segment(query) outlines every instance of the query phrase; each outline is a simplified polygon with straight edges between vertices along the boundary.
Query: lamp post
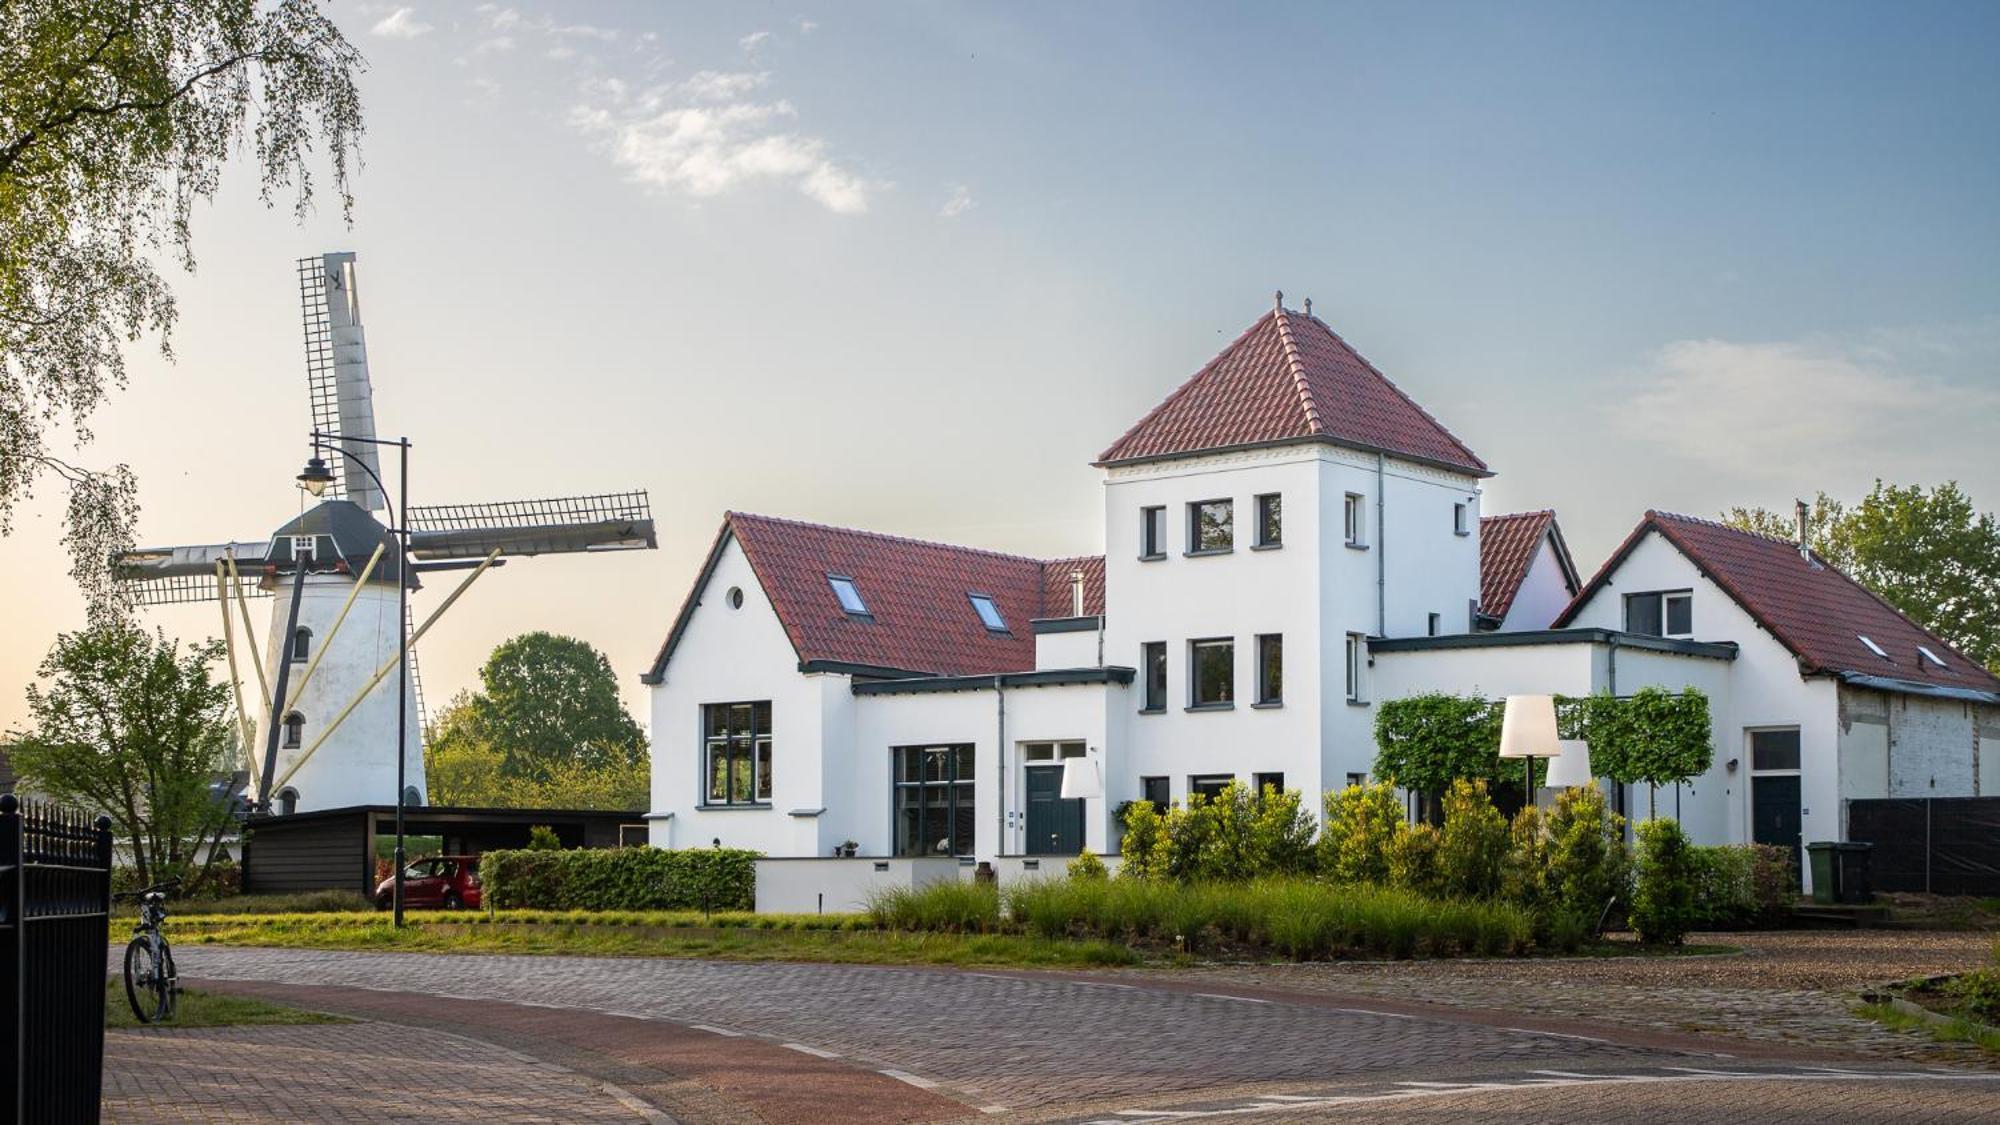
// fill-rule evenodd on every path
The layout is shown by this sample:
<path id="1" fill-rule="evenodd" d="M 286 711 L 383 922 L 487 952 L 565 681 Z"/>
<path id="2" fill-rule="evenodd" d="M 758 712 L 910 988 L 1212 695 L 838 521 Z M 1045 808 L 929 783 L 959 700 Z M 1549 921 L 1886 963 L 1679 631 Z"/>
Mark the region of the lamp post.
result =
<path id="1" fill-rule="evenodd" d="M 334 437 L 315 430 L 311 434 L 313 454 L 297 478 L 302 488 L 318 498 L 335 478 L 320 452 L 341 452 L 340 443 L 357 442 L 399 449 L 399 488 L 397 501 L 390 512 L 391 533 L 397 537 L 399 552 L 396 573 L 398 592 L 398 638 L 397 745 L 394 866 L 393 871 L 393 926 L 404 927 L 405 805 L 408 718 L 409 632 L 408 628 L 409 536 L 407 502 L 409 440 L 353 436 Z M 360 457 L 345 458 L 346 465 L 358 465 L 375 482 L 387 505 L 388 490 L 378 472 Z"/>
<path id="2" fill-rule="evenodd" d="M 1532 762 L 1535 757 L 1556 758 L 1563 752 L 1558 736 L 1554 697 L 1549 695 L 1509 695 L 1506 700 L 1501 733 L 1500 758 L 1524 758 L 1524 807 L 1534 805 Z"/>

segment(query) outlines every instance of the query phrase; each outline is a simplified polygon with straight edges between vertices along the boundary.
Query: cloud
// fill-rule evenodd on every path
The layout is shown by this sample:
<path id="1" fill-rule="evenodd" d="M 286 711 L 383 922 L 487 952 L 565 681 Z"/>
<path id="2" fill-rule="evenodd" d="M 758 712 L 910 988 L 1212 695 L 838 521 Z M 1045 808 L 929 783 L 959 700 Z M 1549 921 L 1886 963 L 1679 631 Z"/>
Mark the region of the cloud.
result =
<path id="1" fill-rule="evenodd" d="M 768 73 L 726 72 L 702 70 L 680 84 L 679 91 L 690 99 L 705 101 L 726 101 L 738 98 L 763 85 L 768 79 Z"/>
<path id="2" fill-rule="evenodd" d="M 1979 464 L 1990 455 L 1990 421 L 2000 413 L 2000 389 L 1938 374 L 1936 337 L 1880 334 L 1858 339 L 1744 343 L 1713 339 L 1677 341 L 1661 349 L 1609 414 L 1612 431 L 1693 463 L 1762 479 L 1777 472 L 1835 478 L 1853 475 L 1954 472 L 1953 465 Z M 1915 354 L 1927 369 L 1912 371 L 1905 357 Z"/>
<path id="3" fill-rule="evenodd" d="M 801 17 L 796 21 L 795 25 L 800 35 L 809 35 L 819 27 L 817 22 L 808 18 Z"/>
<path id="4" fill-rule="evenodd" d="M 767 31 L 757 31 L 744 36 L 738 41 L 739 48 L 747 52 L 753 52 L 771 38 L 771 33 Z"/>
<path id="5" fill-rule="evenodd" d="M 977 206 L 967 184 L 952 184 L 951 194 L 939 211 L 940 216 L 946 218 L 956 218 Z"/>
<path id="6" fill-rule="evenodd" d="M 370 33 L 379 37 L 408 40 L 417 38 L 433 30 L 431 25 L 422 22 L 412 7 L 399 7 L 371 27 Z"/>
<path id="7" fill-rule="evenodd" d="M 476 56 L 492 53 L 499 53 L 511 51 L 515 48 L 517 42 L 509 35 L 500 35 L 478 41 L 471 53 Z"/>

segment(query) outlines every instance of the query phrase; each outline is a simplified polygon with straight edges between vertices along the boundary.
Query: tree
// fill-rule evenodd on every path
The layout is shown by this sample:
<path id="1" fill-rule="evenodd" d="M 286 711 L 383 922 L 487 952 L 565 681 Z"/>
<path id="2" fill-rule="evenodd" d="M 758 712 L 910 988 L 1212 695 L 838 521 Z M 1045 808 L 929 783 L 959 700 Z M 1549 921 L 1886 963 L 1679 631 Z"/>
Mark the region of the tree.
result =
<path id="1" fill-rule="evenodd" d="M 51 429 L 66 424 L 80 442 L 88 440 L 87 417 L 126 378 L 123 343 L 156 333 L 167 356 L 176 303 L 152 260 L 164 252 L 192 271 L 190 218 L 194 202 L 214 198 L 225 161 L 249 142 L 267 206 L 277 190 L 292 189 L 295 215 L 305 215 L 315 194 L 310 160 L 323 148 L 344 213 L 351 209 L 347 170 L 363 125 L 354 77 L 366 64 L 312 0 L 174 0 L 12 0 L 0 5 L 0 535 L 7 532 L 13 508 L 45 474 L 63 481 L 69 490 L 65 542 L 94 614 L 117 608 L 104 559 L 130 542 L 137 511 L 135 478 L 124 466 L 93 472 L 51 451 Z"/>
<path id="2" fill-rule="evenodd" d="M 637 761 L 645 757 L 645 733 L 623 708 L 613 670 L 604 655 L 583 640 L 535 631 L 512 638 L 495 648 L 480 672 L 483 690 L 466 699 L 465 726 L 503 753 L 509 774 L 545 782 L 557 767 L 579 761 L 590 766 L 602 766 L 614 760 Z"/>
<path id="3" fill-rule="evenodd" d="M 1850 509 L 1821 495 L 1809 520 L 1808 544 L 1856 581 L 1972 659 L 2000 672 L 2000 521 L 1991 513 L 1980 513 L 1954 481 L 1935 487 L 1886 485 L 1878 479 L 1867 497 Z M 1789 523 L 1765 510 L 1737 508 L 1724 515 L 1727 523 L 1748 530 L 1793 536 Z"/>
<path id="4" fill-rule="evenodd" d="M 59 637 L 38 670 L 44 684 L 27 688 L 33 728 L 20 734 L 11 752 L 15 766 L 29 785 L 58 801 L 109 815 L 116 834 L 124 839 L 141 884 L 180 877 L 190 892 L 200 888 L 220 853 L 220 837 L 233 825 L 234 785 L 218 785 L 218 776 L 241 752 L 229 714 L 229 685 L 210 680 L 209 669 L 222 647 L 213 640 L 188 648 L 120 621 L 108 620 Z"/>

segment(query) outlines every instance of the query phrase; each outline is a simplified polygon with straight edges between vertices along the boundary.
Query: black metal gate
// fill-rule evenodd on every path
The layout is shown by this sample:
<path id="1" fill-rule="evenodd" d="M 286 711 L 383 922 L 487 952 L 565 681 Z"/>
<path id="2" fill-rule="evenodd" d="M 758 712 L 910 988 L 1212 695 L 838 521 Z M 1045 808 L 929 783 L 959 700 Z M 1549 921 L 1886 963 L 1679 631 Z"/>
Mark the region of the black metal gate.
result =
<path id="1" fill-rule="evenodd" d="M 59 1123 L 98 1121 L 101 1096 L 112 850 L 108 818 L 91 823 L 83 815 L 45 805 L 23 804 L 10 793 L 0 797 L 0 1116 L 8 1120 Z"/>

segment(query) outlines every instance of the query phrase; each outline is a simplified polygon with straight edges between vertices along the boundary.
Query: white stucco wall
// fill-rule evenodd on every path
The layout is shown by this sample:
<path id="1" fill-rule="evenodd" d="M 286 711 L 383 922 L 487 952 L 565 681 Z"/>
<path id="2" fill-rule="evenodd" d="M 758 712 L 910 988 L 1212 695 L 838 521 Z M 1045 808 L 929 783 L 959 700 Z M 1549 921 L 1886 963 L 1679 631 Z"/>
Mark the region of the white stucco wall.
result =
<path id="1" fill-rule="evenodd" d="M 1500 627 L 1502 631 L 1546 630 L 1574 596 L 1558 554 L 1549 535 L 1545 532 L 1519 589 Z"/>
<path id="2" fill-rule="evenodd" d="M 1039 670 L 1068 669 L 1098 666 L 1104 662 L 1100 659 L 1101 627 L 1084 630 L 1036 633 L 1035 638 L 1035 668 Z"/>

